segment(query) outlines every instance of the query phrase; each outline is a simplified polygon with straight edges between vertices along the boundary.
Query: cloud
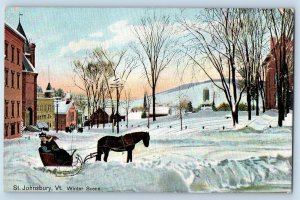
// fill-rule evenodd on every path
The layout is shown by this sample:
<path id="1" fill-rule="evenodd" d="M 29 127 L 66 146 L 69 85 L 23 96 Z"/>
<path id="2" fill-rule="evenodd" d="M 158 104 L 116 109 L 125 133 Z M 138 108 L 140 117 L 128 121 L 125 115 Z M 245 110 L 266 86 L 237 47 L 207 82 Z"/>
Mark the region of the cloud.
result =
<path id="1" fill-rule="evenodd" d="M 132 27 L 133 29 L 133 25 L 129 25 L 127 21 L 125 20 L 121 20 L 112 24 L 107 27 L 108 32 L 111 33 L 112 37 L 106 40 L 102 41 L 101 41 L 82 39 L 78 41 L 72 41 L 66 46 L 62 47 L 60 51 L 60 55 L 62 56 L 69 52 L 71 52 L 75 53 L 81 50 L 86 50 L 93 49 L 100 46 L 107 49 L 113 47 L 111 46 L 119 45 L 123 45 L 136 39 L 135 38 L 135 37 L 131 30 Z M 103 32 L 96 32 L 89 35 L 91 37 L 101 37 L 103 36 Z"/>
<path id="2" fill-rule="evenodd" d="M 136 38 L 134 33 L 132 32 L 133 28 L 141 28 L 137 25 L 131 25 L 125 20 L 121 20 L 112 24 L 107 27 L 108 35 L 111 35 L 111 37 L 105 40 L 100 41 L 92 40 L 82 39 L 78 41 L 72 41 L 66 46 L 61 48 L 60 54 L 63 56 L 65 54 L 69 52 L 71 52 L 75 53 L 81 50 L 86 50 L 93 49 L 100 46 L 106 49 L 108 49 L 115 46 L 121 46 L 126 44 L 130 42 L 134 42 L 138 40 Z M 181 25 L 177 23 L 171 26 L 167 27 L 172 35 L 177 36 L 179 36 L 183 31 Z M 103 36 L 103 32 L 96 32 L 89 35 L 91 37 L 98 37 L 98 38 Z"/>
<path id="3" fill-rule="evenodd" d="M 93 49 L 102 44 L 100 43 L 102 42 L 98 41 L 89 40 L 82 39 L 78 41 L 72 41 L 66 46 L 62 47 L 60 51 L 60 55 L 62 55 L 62 56 L 69 52 L 71 52 L 75 53 L 81 50 L 84 50 Z"/>
<path id="4" fill-rule="evenodd" d="M 112 24 L 107 28 L 113 35 L 113 37 L 103 42 L 103 46 L 106 48 L 109 48 L 115 45 L 121 45 L 135 40 L 135 36 L 133 32 L 132 31 L 133 25 L 129 25 L 127 21 L 125 20 L 120 20 L 122 21 L 118 21 Z"/>
<path id="5" fill-rule="evenodd" d="M 92 33 L 88 36 L 93 37 L 99 37 L 99 38 L 103 37 L 103 32 L 99 31 L 99 32 Z"/>

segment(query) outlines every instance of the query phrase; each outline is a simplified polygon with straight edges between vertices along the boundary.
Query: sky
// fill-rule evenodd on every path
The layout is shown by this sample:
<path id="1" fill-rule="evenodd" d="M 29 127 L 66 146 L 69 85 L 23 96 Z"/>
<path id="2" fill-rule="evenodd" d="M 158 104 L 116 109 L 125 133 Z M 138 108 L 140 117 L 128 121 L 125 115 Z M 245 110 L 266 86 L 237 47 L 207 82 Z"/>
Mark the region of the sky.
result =
<path id="1" fill-rule="evenodd" d="M 14 27 L 17 27 L 19 20 L 19 13 L 23 14 L 20 19 L 25 32 L 28 39 L 36 44 L 36 69 L 38 73 L 38 83 L 44 91 L 49 81 L 54 88 L 62 88 L 65 92 L 79 93 L 83 93 L 74 83 L 74 73 L 72 69 L 72 61 L 78 59 L 83 59 L 89 51 L 101 46 L 112 51 L 119 51 L 123 49 L 129 49 L 128 44 L 136 39 L 131 31 L 133 26 L 137 26 L 140 20 L 147 12 L 151 12 L 152 9 L 132 8 L 85 8 L 25 7 L 7 7 L 5 15 L 5 21 Z M 157 91 L 161 91 L 172 88 L 184 83 L 193 82 L 207 79 L 203 73 L 195 73 L 191 70 L 187 70 L 182 80 L 180 81 L 175 63 L 171 63 L 167 70 L 163 72 L 157 86 Z M 151 93 L 140 66 L 131 75 L 125 86 L 131 89 L 132 98 L 139 98 L 143 96 L 145 90 Z M 168 15 L 173 19 L 181 15 L 181 9 L 155 9 L 155 12 L 159 14 Z M 189 9 L 184 11 L 187 18 L 191 18 L 198 13 L 200 9 Z"/>

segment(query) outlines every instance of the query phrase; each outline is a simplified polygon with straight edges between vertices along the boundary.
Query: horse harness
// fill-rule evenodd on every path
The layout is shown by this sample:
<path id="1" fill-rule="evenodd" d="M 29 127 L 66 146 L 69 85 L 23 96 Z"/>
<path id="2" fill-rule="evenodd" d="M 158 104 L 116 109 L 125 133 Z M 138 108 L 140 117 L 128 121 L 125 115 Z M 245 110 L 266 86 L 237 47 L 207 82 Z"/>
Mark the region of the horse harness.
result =
<path id="1" fill-rule="evenodd" d="M 131 146 L 135 144 L 131 134 L 130 133 L 130 138 L 124 140 L 124 136 L 122 136 L 124 135 L 120 136 L 121 142 L 122 140 L 122 145 L 119 147 L 111 148 L 110 146 L 111 150 L 119 151 L 123 150 L 127 150 L 126 149 L 127 146 Z M 105 145 L 102 147 L 108 147 L 107 145 L 107 141 L 108 139 L 107 137 Z"/>

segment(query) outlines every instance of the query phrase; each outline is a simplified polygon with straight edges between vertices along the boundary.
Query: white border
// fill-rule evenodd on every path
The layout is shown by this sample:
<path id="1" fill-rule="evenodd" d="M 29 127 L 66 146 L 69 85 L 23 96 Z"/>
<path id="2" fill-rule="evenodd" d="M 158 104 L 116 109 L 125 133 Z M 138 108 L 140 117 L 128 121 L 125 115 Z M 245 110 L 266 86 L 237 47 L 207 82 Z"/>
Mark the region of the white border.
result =
<path id="1" fill-rule="evenodd" d="M 162 194 L 154 193 L 48 193 L 3 193 L 3 132 L 3 113 L 4 97 L 4 69 L 0 70 L 0 101 L 0 132 L 2 135 L 0 138 L 0 199 L 10 199 L 35 200 L 33 199 L 46 200 L 56 198 L 62 199 L 81 200 L 82 198 L 89 199 L 103 199 L 108 200 L 112 199 L 133 200 L 141 199 L 148 200 L 155 198 L 172 199 L 204 199 L 216 200 L 214 199 L 231 200 L 237 199 L 241 200 L 246 199 L 267 200 L 268 199 L 277 200 L 294 199 L 292 200 L 300 199 L 300 176 L 299 172 L 300 168 L 300 159 L 298 154 L 300 147 L 300 131 L 299 118 L 300 84 L 300 73 L 298 65 L 300 64 L 299 48 L 300 44 L 300 27 L 299 18 L 300 0 L 250 0 L 246 1 L 236 0 L 150 0 L 103 0 L 99 1 L 95 0 L 39 0 L 0 0 L 0 22 L 1 26 L 0 37 L 0 46 L 4 47 L 4 15 L 5 7 L 10 6 L 66 6 L 73 7 L 77 6 L 88 7 L 265 7 L 291 7 L 296 9 L 296 26 L 295 71 L 294 88 L 295 86 L 294 105 L 295 103 L 294 112 L 294 169 L 293 194 L 275 194 L 271 193 L 267 194 L 262 193 L 234 194 L 223 193 L 213 194 L 191 194 L 187 193 L 179 194 L 166 193 Z M 0 56 L 0 62 L 3 69 L 4 63 L 3 56 Z M 0 55 L 4 55 L 4 49 L 0 47 Z"/>

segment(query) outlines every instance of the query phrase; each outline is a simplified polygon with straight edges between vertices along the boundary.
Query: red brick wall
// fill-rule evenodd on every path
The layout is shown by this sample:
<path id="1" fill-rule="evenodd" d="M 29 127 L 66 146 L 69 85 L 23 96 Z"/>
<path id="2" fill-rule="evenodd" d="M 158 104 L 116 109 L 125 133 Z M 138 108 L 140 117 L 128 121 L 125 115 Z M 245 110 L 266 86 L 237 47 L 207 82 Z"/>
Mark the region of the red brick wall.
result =
<path id="1" fill-rule="evenodd" d="M 4 60 L 4 77 L 8 76 L 7 83 L 6 85 L 6 78 L 4 80 L 4 138 L 10 139 L 12 138 L 21 137 L 22 109 L 22 52 L 24 41 L 20 36 L 13 31 L 5 24 L 5 38 L 4 45 L 8 43 L 8 49 L 6 58 Z M 14 61 L 12 61 L 12 46 L 14 46 Z M 12 125 L 16 126 L 15 127 L 15 134 L 12 134 Z M 13 111 L 12 105 L 14 105 L 14 117 L 12 114 L 12 109 Z M 14 87 L 12 84 L 12 77 L 14 77 Z M 17 62 L 18 58 L 18 49 L 19 51 L 19 63 Z M 6 104 L 8 109 L 7 108 L 8 115 L 6 115 Z M 18 102 L 19 104 L 19 116 L 18 113 Z M 18 85 L 18 75 L 19 77 L 19 88 Z"/>
<path id="2" fill-rule="evenodd" d="M 64 114 L 58 114 L 58 130 L 60 130 L 64 131 L 66 127 L 66 115 Z M 56 115 L 55 113 L 55 117 L 56 119 Z"/>
<path id="3" fill-rule="evenodd" d="M 266 80 L 265 84 L 266 98 L 266 109 L 276 109 L 277 107 L 276 103 L 277 101 L 276 97 L 277 89 L 277 84 L 275 80 L 276 72 L 276 64 L 274 59 L 275 55 L 273 53 L 269 62 L 266 67 L 267 67 Z M 289 83 L 289 88 L 292 92 L 293 88 L 293 78 L 294 80 L 293 73 L 293 69 L 290 69 L 289 74 L 289 79 L 290 85 Z M 288 45 L 287 49 L 287 53 L 290 53 L 288 56 L 291 56 L 291 49 L 293 48 L 293 44 L 292 42 L 288 42 L 287 45 Z M 270 48 L 273 49 L 273 44 L 274 41 L 275 44 L 276 39 L 273 38 L 273 41 L 270 41 Z M 279 56 L 279 52 L 280 52 L 278 47 L 275 47 L 275 52 L 277 55 L 278 58 Z M 279 62 L 277 67 L 279 73 Z"/>
<path id="4" fill-rule="evenodd" d="M 37 116 L 37 96 L 36 92 L 37 84 L 37 74 L 35 73 L 27 72 L 23 72 L 23 77 L 22 81 L 23 89 L 23 104 L 22 115 L 24 120 L 24 124 L 31 124 L 28 122 L 26 122 L 26 111 L 31 108 L 33 112 L 32 121 L 32 125 L 34 125 L 36 124 Z"/>

